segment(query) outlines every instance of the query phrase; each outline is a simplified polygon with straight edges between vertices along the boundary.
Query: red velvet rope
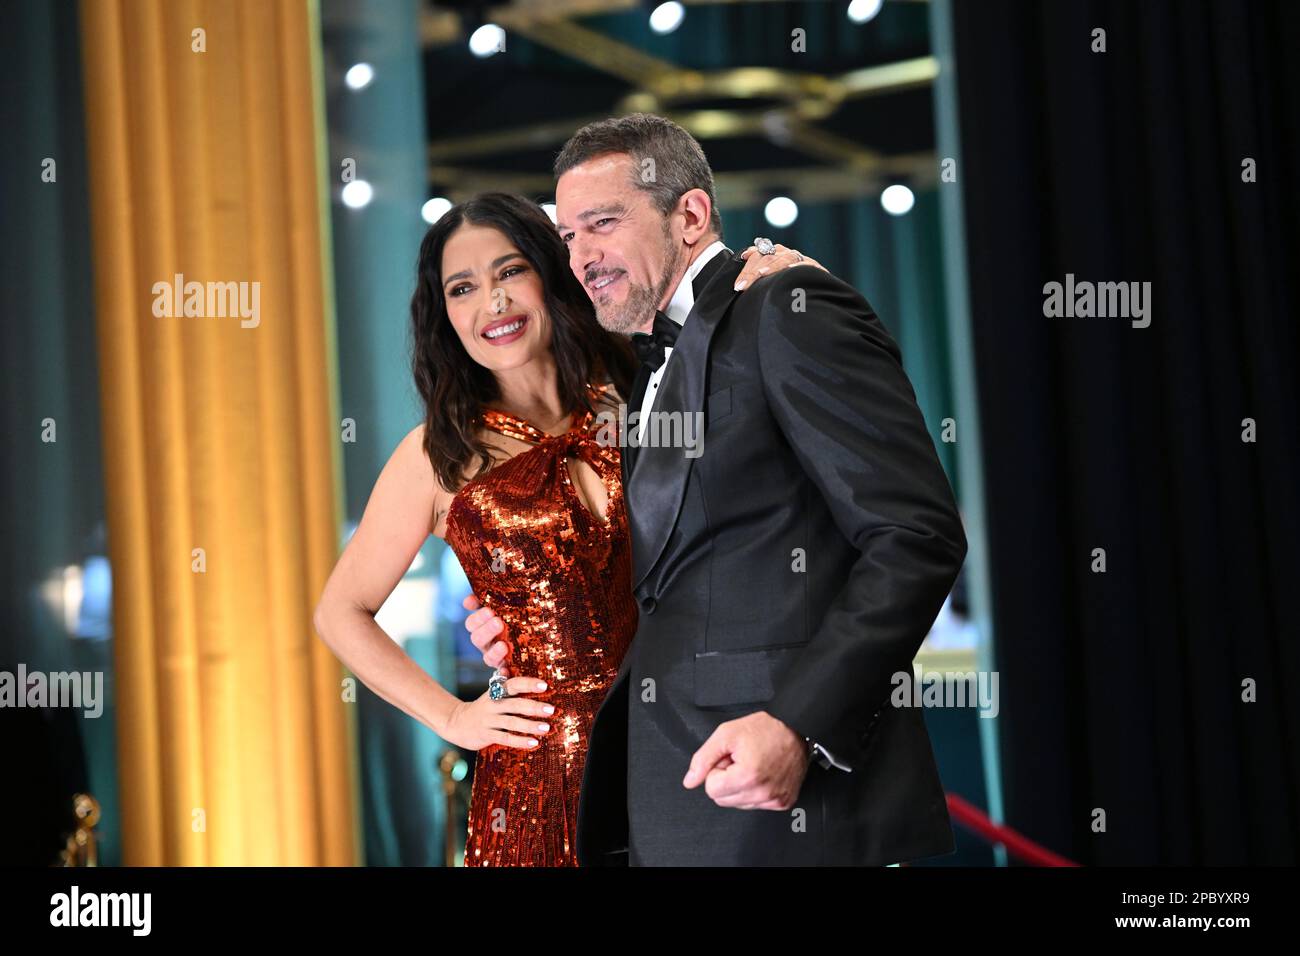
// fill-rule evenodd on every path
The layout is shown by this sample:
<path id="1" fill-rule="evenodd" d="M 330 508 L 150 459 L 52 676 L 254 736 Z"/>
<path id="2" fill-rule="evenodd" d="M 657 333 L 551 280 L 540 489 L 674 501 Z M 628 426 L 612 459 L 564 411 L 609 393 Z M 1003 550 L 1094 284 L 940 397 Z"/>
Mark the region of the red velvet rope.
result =
<path id="1" fill-rule="evenodd" d="M 1061 866 L 1072 867 L 1080 865 L 1059 855 L 1030 840 L 1011 828 L 996 823 L 970 803 L 953 794 L 947 794 L 947 802 L 950 813 L 955 821 L 988 842 L 1005 846 L 1010 855 L 1028 864 L 1038 866 Z"/>

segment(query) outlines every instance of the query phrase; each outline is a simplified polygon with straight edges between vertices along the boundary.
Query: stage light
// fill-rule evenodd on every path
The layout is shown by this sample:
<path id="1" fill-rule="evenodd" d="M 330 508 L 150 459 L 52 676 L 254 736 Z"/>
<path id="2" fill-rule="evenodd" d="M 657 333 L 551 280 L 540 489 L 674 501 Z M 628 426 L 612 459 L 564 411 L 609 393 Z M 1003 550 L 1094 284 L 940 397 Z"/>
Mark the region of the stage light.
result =
<path id="1" fill-rule="evenodd" d="M 469 47 L 472 53 L 479 57 L 487 57 L 504 50 L 506 34 L 503 28 L 493 23 L 487 23 L 477 28 L 472 34 L 469 41 Z"/>
<path id="2" fill-rule="evenodd" d="M 370 64 L 362 62 L 354 65 L 348 69 L 345 75 L 345 83 L 349 89 L 356 91 L 363 89 L 371 83 L 374 77 L 374 69 Z"/>
<path id="3" fill-rule="evenodd" d="M 424 221 L 430 224 L 434 224 L 451 208 L 452 204 L 449 200 L 443 197 L 434 197 L 425 202 L 421 209 L 421 215 Z"/>
<path id="4" fill-rule="evenodd" d="M 880 11 L 883 5 L 883 0 L 852 0 L 848 7 L 847 14 L 850 20 L 856 23 L 864 23 L 875 17 Z"/>
<path id="5" fill-rule="evenodd" d="M 782 196 L 777 196 L 768 201 L 764 210 L 765 218 L 770 225 L 779 228 L 787 227 L 795 221 L 798 215 L 798 208 L 796 203 L 788 197 Z"/>
<path id="6" fill-rule="evenodd" d="M 898 216 L 906 214 L 914 207 L 914 194 L 906 185 L 894 184 L 882 191 L 880 198 L 881 204 L 885 211 L 891 215 Z"/>
<path id="7" fill-rule="evenodd" d="M 361 208 L 367 205 L 373 197 L 373 190 L 370 184 L 364 180 L 354 180 L 343 187 L 341 197 L 345 205 L 351 208 Z"/>
<path id="8" fill-rule="evenodd" d="M 674 1 L 658 4 L 650 14 L 649 23 L 650 28 L 657 34 L 665 34 L 670 33 L 677 29 L 683 21 L 685 12 L 682 3 Z"/>

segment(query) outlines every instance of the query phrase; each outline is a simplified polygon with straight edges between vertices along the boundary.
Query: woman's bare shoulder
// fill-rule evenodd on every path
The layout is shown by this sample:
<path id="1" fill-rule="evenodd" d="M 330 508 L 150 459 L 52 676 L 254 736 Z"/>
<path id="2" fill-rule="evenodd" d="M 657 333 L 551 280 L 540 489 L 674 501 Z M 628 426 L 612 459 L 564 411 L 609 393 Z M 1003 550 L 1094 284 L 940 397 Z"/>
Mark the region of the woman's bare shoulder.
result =
<path id="1" fill-rule="evenodd" d="M 435 473 L 425 448 L 425 423 L 420 423 L 408 431 L 394 452 L 393 459 L 402 466 L 423 473 L 438 486 Z"/>
<path id="2" fill-rule="evenodd" d="M 408 431 L 394 452 L 393 461 L 404 472 L 419 480 L 421 485 L 428 488 L 432 496 L 428 527 L 430 533 L 440 538 L 445 536 L 445 519 L 455 492 L 446 488 L 434 468 L 425 445 L 426 424 L 422 422 Z"/>

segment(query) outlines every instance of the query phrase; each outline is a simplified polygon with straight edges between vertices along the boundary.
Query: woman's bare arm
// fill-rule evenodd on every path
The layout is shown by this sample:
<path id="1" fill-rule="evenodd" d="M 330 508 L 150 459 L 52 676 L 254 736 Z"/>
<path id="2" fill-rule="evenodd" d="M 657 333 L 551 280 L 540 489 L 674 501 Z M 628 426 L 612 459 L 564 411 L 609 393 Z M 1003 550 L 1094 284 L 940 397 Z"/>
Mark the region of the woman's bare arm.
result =
<path id="1" fill-rule="evenodd" d="M 358 527 L 342 553 L 325 586 L 313 618 L 316 631 L 331 650 L 371 691 L 443 736 L 449 717 L 460 699 L 437 683 L 375 622 L 374 615 L 405 574 L 451 497 L 440 485 L 422 448 L 422 425 L 406 435 L 384 467 L 374 487 Z"/>

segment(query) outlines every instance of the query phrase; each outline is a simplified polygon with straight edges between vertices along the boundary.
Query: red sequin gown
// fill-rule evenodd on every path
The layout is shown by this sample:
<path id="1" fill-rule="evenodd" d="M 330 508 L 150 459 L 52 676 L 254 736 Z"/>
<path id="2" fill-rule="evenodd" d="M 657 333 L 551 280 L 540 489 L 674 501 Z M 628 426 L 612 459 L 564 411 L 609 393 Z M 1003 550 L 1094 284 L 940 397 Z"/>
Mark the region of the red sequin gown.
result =
<path id="1" fill-rule="evenodd" d="M 482 417 L 483 427 L 534 445 L 462 486 L 450 505 L 445 535 L 479 600 L 502 618 L 512 647 L 505 666 L 508 676 L 535 676 L 547 681 L 548 690 L 528 696 L 554 704 L 556 712 L 540 720 L 552 725 L 532 750 L 490 744 L 476 754 L 469 812 L 465 866 L 578 866 L 575 841 L 577 806 L 592 719 L 618 672 L 620 663 L 636 629 L 637 609 L 631 591 L 631 556 L 617 442 L 602 441 L 602 422 L 586 411 L 575 415 L 568 433 L 554 437 L 516 417 L 489 408 Z M 565 460 L 573 455 L 589 464 L 608 492 L 605 521 L 587 509 L 579 497 Z"/>

